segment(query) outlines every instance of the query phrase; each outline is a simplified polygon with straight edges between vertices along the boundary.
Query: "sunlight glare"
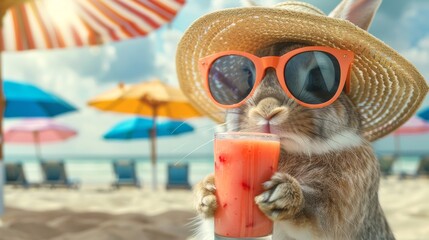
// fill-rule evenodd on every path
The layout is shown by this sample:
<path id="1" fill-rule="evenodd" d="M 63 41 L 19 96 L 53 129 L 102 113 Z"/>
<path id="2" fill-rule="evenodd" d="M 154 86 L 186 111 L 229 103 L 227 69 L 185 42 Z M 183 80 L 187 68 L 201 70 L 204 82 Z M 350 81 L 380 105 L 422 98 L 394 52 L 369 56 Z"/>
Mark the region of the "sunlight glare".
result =
<path id="1" fill-rule="evenodd" d="M 47 14 L 52 17 L 58 25 L 62 26 L 66 26 L 71 24 L 72 23 L 74 18 L 76 18 L 76 14 L 75 3 L 73 3 L 73 0 L 44 0 L 45 3 Z"/>

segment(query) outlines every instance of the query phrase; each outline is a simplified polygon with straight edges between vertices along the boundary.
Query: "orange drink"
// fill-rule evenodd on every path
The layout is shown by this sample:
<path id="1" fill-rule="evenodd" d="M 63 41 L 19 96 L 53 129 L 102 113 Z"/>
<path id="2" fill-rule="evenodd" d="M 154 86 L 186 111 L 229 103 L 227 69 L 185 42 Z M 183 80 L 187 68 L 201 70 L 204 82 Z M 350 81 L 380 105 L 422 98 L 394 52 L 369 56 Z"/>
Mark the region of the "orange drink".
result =
<path id="1" fill-rule="evenodd" d="M 263 192 L 263 183 L 269 180 L 277 169 L 280 150 L 279 138 L 274 134 L 256 133 L 226 132 L 228 133 L 217 133 L 215 136 L 214 148 L 215 164 L 215 182 L 218 205 L 215 215 L 215 229 L 216 239 L 255 238 L 270 236 L 272 233 L 273 225 L 272 221 L 261 212 L 255 202 L 254 198 Z"/>

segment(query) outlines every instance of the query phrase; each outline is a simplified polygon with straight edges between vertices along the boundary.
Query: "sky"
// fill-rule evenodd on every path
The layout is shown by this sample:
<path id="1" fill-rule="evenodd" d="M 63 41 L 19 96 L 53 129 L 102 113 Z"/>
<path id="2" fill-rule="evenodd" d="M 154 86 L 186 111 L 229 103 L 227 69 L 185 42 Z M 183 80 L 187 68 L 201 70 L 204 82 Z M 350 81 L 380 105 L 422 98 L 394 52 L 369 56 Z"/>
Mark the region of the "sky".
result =
<path id="1" fill-rule="evenodd" d="M 202 1 L 198 0 L 189 0 L 171 24 L 166 25 L 146 37 L 98 46 L 75 49 L 19 52 L 5 52 L 2 57 L 2 70 L 4 79 L 33 83 L 44 89 L 60 96 L 77 107 L 80 111 L 56 117 L 57 122 L 70 126 L 78 130 L 78 136 L 66 142 L 42 145 L 42 153 L 45 157 L 54 156 L 75 156 L 79 155 L 100 156 L 118 156 L 122 155 L 149 156 L 150 146 L 148 140 L 141 140 L 122 142 L 107 142 L 100 137 L 115 124 L 133 116 L 100 111 L 86 106 L 87 101 L 97 95 L 116 86 L 119 82 L 132 83 L 150 80 L 156 78 L 178 87 L 175 66 L 176 47 L 183 33 L 191 23 L 201 16 L 210 12 L 225 8 L 242 6 L 245 1 L 231 0 Z M 429 0 L 385 0 L 380 7 L 369 32 L 389 45 L 415 65 L 425 78 L 429 79 L 429 16 Z M 160 156 L 175 155 L 179 158 L 202 154 L 210 154 L 212 150 L 212 140 L 215 124 L 207 118 L 199 118 L 188 121 L 195 128 L 195 132 L 171 138 L 158 138 L 158 151 Z M 401 137 L 401 149 L 420 151 L 429 149 L 429 135 L 423 136 Z M 5 158 L 24 155 L 29 156 L 34 155 L 34 148 L 30 145 L 19 145 L 5 144 Z M 339 0 L 324 1 L 316 0 L 306 0 L 327 14 L 338 4 Z M 374 148 L 378 151 L 392 151 L 394 146 L 394 139 L 390 136 L 374 142 Z M 261 5 L 267 6 L 280 2 L 279 0 L 254 1 Z M 19 119 L 5 119 L 5 128 L 19 122 Z M 421 109 L 429 106 L 429 97 L 426 97 Z"/>

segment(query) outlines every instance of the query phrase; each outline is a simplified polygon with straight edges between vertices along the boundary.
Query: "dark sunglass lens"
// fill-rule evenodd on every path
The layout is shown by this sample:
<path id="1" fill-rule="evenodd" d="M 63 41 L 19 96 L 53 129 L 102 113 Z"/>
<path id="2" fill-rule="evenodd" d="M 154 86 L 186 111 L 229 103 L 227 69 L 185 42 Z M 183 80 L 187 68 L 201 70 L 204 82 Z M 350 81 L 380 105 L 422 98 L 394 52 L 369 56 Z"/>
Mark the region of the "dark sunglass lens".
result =
<path id="1" fill-rule="evenodd" d="M 219 103 L 225 105 L 230 105 L 238 103 L 247 97 L 251 91 L 254 85 L 256 76 L 255 73 L 255 66 L 252 61 L 245 57 L 237 55 L 229 55 L 221 57 L 214 61 L 209 71 L 208 80 L 210 92 L 215 100 Z"/>
<path id="2" fill-rule="evenodd" d="M 311 51 L 298 54 L 290 59 L 286 65 L 284 74 L 287 87 L 294 97 L 303 102 L 310 104 L 320 104 L 329 101 L 335 94 L 339 88 L 340 80 L 340 67 L 336 58 L 329 53 L 316 51 Z"/>

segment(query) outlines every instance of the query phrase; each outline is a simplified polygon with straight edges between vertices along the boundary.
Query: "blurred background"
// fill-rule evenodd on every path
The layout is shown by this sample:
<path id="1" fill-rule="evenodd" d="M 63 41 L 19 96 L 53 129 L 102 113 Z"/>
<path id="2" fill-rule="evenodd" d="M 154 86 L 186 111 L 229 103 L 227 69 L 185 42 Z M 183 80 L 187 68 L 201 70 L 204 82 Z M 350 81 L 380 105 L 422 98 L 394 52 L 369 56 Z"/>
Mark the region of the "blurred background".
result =
<path id="1" fill-rule="evenodd" d="M 200 16 L 209 12 L 225 8 L 243 6 L 244 1 L 205 1 L 189 0 L 171 22 L 150 33 L 146 37 L 82 48 L 70 48 L 58 50 L 35 50 L 20 52 L 4 52 L 2 66 L 3 78 L 36 84 L 46 90 L 57 94 L 78 108 L 78 111 L 58 117 L 61 122 L 74 127 L 79 133 L 76 137 L 60 144 L 51 144 L 43 147 L 44 157 L 58 157 L 72 160 L 91 157 L 103 160 L 114 157 L 128 156 L 149 159 L 150 141 L 116 142 L 107 142 L 101 136 L 114 124 L 130 116 L 122 114 L 106 113 L 87 106 L 87 101 L 102 92 L 116 87 L 119 82 L 132 83 L 158 79 L 174 86 L 178 86 L 175 68 L 175 56 L 176 48 L 182 34 L 190 24 Z M 427 80 L 429 73 L 429 27 L 427 23 L 429 19 L 429 2 L 420 0 L 383 2 L 369 31 L 411 61 Z M 187 158 L 211 158 L 212 144 L 202 145 L 212 139 L 214 123 L 206 117 L 188 120 L 195 126 L 195 131 L 182 136 L 160 139 L 158 146 L 159 157 L 168 159 Z M 409 153 L 413 152 L 417 154 L 429 150 L 429 134 L 418 134 L 410 136 L 400 136 L 401 151 Z M 34 157 L 34 150 L 31 146 L 11 145 L 5 147 L 5 159 L 23 158 L 28 159 Z M 391 135 L 377 141 L 373 145 L 378 153 L 391 153 L 395 151 L 395 136 Z M 327 13 L 333 9 L 339 1 L 307 1 Z M 267 6 L 281 2 L 272 0 L 256 2 Z M 17 120 L 5 120 L 5 128 L 13 124 Z M 420 110 L 429 107 L 429 101 L 427 97 Z"/>

